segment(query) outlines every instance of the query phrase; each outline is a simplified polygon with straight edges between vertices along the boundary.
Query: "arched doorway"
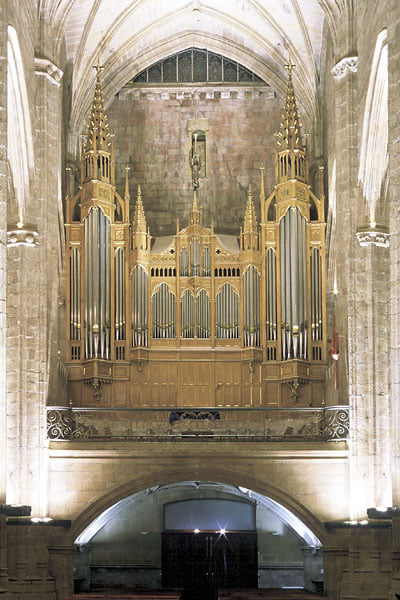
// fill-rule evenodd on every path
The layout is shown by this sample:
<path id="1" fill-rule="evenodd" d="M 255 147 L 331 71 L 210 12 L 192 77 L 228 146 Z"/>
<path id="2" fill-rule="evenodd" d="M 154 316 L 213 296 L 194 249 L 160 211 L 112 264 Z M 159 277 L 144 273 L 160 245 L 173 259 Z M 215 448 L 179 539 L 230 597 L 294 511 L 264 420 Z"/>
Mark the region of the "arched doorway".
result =
<path id="1" fill-rule="evenodd" d="M 315 592 L 313 581 L 323 579 L 321 542 L 308 526 L 290 511 L 270 498 L 247 488 L 209 481 L 185 481 L 151 487 L 127 496 L 103 512 L 82 531 L 75 541 L 75 576 L 78 589 L 84 591 L 113 588 L 145 588 L 149 589 L 182 588 L 189 574 L 206 572 L 211 566 L 220 587 L 287 588 L 304 588 Z M 191 556 L 185 563 L 184 556 Z"/>

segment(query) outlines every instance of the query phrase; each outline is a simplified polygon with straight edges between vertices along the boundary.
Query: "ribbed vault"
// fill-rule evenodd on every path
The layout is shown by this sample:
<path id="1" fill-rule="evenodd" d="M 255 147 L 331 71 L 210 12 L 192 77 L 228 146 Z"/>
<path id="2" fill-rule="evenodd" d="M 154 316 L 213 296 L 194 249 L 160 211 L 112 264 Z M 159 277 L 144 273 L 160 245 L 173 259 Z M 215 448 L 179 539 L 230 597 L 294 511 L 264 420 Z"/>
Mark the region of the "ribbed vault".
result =
<path id="1" fill-rule="evenodd" d="M 42 7 L 43 16 L 55 24 L 57 32 L 56 41 L 58 48 L 65 44 L 67 61 L 73 65 L 72 82 L 71 132 L 74 138 L 80 133 L 87 113 L 94 81 L 93 65 L 99 60 L 104 66 L 103 78 L 106 104 L 123 85 L 143 69 L 162 58 L 191 46 L 205 47 L 239 62 L 265 80 L 281 95 L 285 89 L 286 74 L 284 67 L 289 55 L 297 66 L 294 75 L 294 83 L 303 114 L 313 122 L 316 114 L 316 90 L 318 86 L 324 18 L 324 12 L 318 0 L 282 0 L 275 2 L 263 2 L 259 0 L 174 0 L 164 4 L 156 0 L 48 0 L 44 0 Z"/>

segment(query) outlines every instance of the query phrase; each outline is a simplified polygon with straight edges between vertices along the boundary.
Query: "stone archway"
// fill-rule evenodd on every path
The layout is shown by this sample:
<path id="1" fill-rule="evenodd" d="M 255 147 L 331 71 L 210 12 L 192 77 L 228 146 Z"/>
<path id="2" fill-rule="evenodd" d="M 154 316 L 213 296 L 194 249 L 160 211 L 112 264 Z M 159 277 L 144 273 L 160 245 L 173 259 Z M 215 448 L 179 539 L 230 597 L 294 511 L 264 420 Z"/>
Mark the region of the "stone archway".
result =
<path id="1" fill-rule="evenodd" d="M 114 489 L 100 498 L 80 514 L 73 523 L 70 534 L 72 544 L 76 541 L 81 551 L 86 552 L 86 548 L 90 548 L 92 538 L 96 538 L 97 532 L 110 525 L 116 514 L 124 510 L 124 501 L 132 502 L 131 498 L 156 493 L 166 488 L 188 484 L 195 484 L 201 488 L 205 483 L 239 489 L 242 494 L 248 492 L 264 499 L 276 505 L 293 517 L 292 524 L 296 522 L 301 523 L 310 534 L 308 538 L 297 531 L 298 538 L 302 537 L 303 571 L 305 585 L 309 591 L 315 591 L 311 581 L 316 576 L 309 574 L 315 572 L 317 562 L 322 568 L 322 546 L 324 538 L 324 526 L 309 510 L 296 500 L 274 486 L 250 476 L 218 470 L 218 478 L 213 468 L 213 476 L 210 481 L 210 469 L 196 469 L 196 481 L 190 475 L 194 473 L 189 469 L 176 471 L 172 469 L 167 472 L 144 476 Z M 90 552 L 88 557 L 83 557 L 87 562 L 88 574 L 90 571 Z M 80 535 L 85 529 L 90 532 L 86 539 Z M 281 517 L 286 526 L 289 522 Z M 98 528 L 92 526 L 97 520 Z M 286 572 L 282 577 L 291 577 Z M 271 587 L 265 584 L 260 587 Z M 313 539 L 317 541 L 315 547 Z M 283 585 L 285 580 L 281 579 Z"/>
<path id="2" fill-rule="evenodd" d="M 145 475 L 113 489 L 82 511 L 73 522 L 70 532 L 71 544 L 89 524 L 103 512 L 124 498 L 136 492 L 156 486 L 184 481 L 195 480 L 213 481 L 230 485 L 245 487 L 271 499 L 280 504 L 306 524 L 322 543 L 324 543 L 325 532 L 323 524 L 302 504 L 284 491 L 272 485 L 245 473 L 234 471 L 230 469 L 219 469 L 197 466 L 195 473 L 189 468 L 165 470 L 161 472 L 154 472 L 150 475 Z"/>

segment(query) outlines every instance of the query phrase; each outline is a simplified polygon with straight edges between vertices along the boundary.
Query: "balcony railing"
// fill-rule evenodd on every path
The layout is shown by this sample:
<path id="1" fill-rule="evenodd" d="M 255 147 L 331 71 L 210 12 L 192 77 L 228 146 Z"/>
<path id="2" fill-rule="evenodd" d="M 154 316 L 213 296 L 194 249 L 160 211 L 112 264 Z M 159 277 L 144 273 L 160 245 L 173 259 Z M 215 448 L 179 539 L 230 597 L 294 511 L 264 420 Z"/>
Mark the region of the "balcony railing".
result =
<path id="1" fill-rule="evenodd" d="M 347 406 L 336 406 L 321 408 L 243 408 L 236 407 L 188 408 L 73 408 L 52 406 L 47 408 L 47 430 L 48 438 L 53 441 L 88 441 L 111 440 L 153 441 L 184 440 L 251 441 L 332 441 L 347 440 L 349 432 L 349 411 Z"/>

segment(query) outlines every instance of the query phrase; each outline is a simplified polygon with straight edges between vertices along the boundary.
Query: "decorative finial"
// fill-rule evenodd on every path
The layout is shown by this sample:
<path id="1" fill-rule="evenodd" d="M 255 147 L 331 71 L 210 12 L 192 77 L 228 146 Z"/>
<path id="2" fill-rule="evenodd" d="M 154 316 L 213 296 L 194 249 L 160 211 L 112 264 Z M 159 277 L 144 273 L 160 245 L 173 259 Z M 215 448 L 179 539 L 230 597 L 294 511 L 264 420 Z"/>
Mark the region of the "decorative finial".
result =
<path id="1" fill-rule="evenodd" d="M 70 198 L 70 179 L 71 167 L 66 167 L 66 197 L 69 198 Z"/>
<path id="2" fill-rule="evenodd" d="M 260 167 L 261 182 L 260 183 L 260 194 L 261 210 L 263 215 L 263 211 L 264 207 L 263 204 L 265 200 L 265 195 L 264 176 L 264 172 L 265 168 L 264 167 Z"/>
<path id="3" fill-rule="evenodd" d="M 131 167 L 127 166 L 125 168 L 125 200 L 129 200 L 130 199 L 129 188 L 129 174 L 130 168 Z"/>
<path id="4" fill-rule="evenodd" d="M 290 78 L 291 77 L 293 69 L 294 68 L 297 66 L 293 63 L 292 63 L 290 55 L 289 56 L 288 62 L 284 65 L 284 67 L 287 71 Z"/>
<path id="5" fill-rule="evenodd" d="M 96 65 L 93 65 L 93 68 L 96 69 L 96 73 L 97 77 L 101 77 L 100 76 L 101 71 L 104 69 L 104 66 L 100 65 L 99 57 Z"/>
<path id="6" fill-rule="evenodd" d="M 137 248 L 145 249 L 147 247 L 147 243 L 145 240 L 147 233 L 147 226 L 145 217 L 144 212 L 142 200 L 141 187 L 138 183 L 136 203 L 132 228 L 135 235 L 135 243 Z"/>
<path id="7" fill-rule="evenodd" d="M 320 172 L 320 201 L 322 198 L 323 200 L 325 195 L 324 192 L 324 166 L 321 162 L 318 166 L 318 168 Z"/>

